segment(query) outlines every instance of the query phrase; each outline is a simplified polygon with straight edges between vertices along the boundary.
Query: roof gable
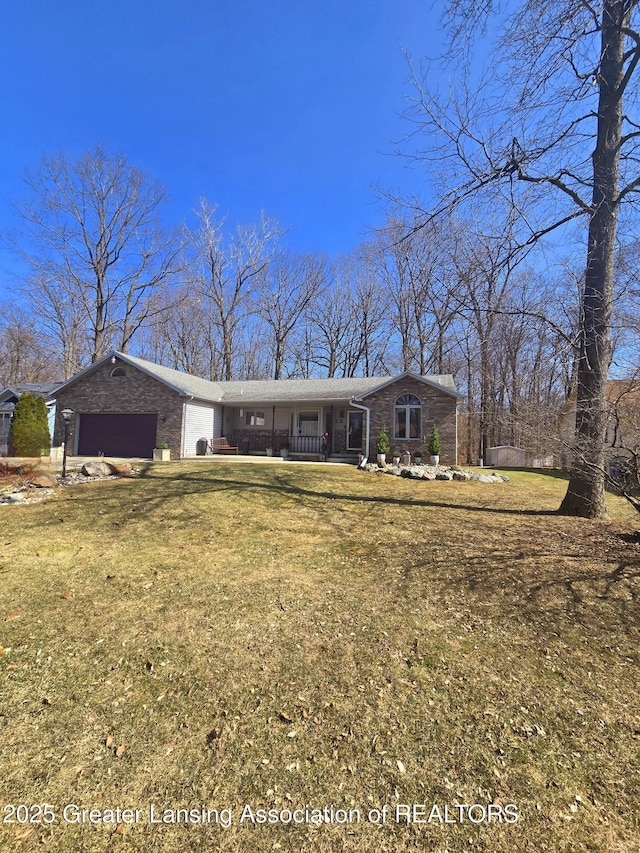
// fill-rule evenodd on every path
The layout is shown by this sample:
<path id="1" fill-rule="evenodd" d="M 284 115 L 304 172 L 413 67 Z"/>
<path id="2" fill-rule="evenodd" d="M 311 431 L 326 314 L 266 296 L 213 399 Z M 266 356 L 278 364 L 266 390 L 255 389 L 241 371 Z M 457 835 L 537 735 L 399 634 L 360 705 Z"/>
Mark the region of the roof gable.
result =
<path id="1" fill-rule="evenodd" d="M 182 396 L 193 397 L 211 402 L 220 400 L 222 391 L 220 383 L 216 383 L 136 357 L 116 351 L 107 354 L 72 377 L 58 388 L 58 392 L 70 387 L 80 379 L 89 375 L 107 362 L 127 364 L 150 376 L 173 390 Z"/>
<path id="2" fill-rule="evenodd" d="M 464 395 L 460 393 L 456 390 L 452 374 L 426 375 L 422 375 L 409 371 L 405 371 L 404 373 L 381 381 L 378 385 L 356 399 L 362 399 L 387 387 L 406 378 L 410 378 L 453 397 L 458 400 L 464 399 Z"/>

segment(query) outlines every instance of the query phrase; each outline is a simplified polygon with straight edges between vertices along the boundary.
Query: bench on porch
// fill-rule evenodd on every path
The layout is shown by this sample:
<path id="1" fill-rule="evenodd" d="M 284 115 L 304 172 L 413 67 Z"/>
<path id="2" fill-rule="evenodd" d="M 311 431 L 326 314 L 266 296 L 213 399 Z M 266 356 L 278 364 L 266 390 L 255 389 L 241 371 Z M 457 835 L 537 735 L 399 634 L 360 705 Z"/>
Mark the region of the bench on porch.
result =
<path id="1" fill-rule="evenodd" d="M 208 443 L 208 449 L 211 454 L 222 453 L 238 453 L 238 447 L 231 445 L 226 437 L 222 437 L 218 438 L 211 438 Z"/>

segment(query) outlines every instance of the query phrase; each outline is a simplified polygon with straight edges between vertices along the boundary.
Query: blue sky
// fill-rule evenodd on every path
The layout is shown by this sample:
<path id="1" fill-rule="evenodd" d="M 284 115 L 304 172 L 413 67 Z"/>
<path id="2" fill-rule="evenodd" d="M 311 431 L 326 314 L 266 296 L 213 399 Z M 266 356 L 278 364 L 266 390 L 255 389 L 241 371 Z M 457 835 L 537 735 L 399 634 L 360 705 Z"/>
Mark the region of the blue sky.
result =
<path id="1" fill-rule="evenodd" d="M 409 88 L 404 49 L 416 57 L 439 54 L 442 42 L 436 11 L 425 0 L 323 0 L 314 4 L 290 0 L 224 2 L 196 0 L 113 0 L 107 4 L 91 0 L 36 1 L 5 4 L 0 16 L 3 43 L 0 55 L 0 86 L 3 120 L 0 165 L 0 232 L 11 226 L 12 204 L 26 195 L 22 176 L 44 156 L 62 151 L 72 157 L 100 143 L 111 153 L 124 151 L 131 162 L 165 184 L 172 202 L 163 215 L 168 225 L 187 220 L 201 195 L 217 205 L 230 223 L 254 221 L 262 208 L 291 230 L 286 241 L 297 250 L 337 254 L 355 247 L 382 215 L 373 184 L 414 193 L 424 186 L 424 175 L 393 154 L 395 142 L 408 128 L 400 117 Z M 3 248 L 0 257 L 0 289 L 14 265 Z"/>

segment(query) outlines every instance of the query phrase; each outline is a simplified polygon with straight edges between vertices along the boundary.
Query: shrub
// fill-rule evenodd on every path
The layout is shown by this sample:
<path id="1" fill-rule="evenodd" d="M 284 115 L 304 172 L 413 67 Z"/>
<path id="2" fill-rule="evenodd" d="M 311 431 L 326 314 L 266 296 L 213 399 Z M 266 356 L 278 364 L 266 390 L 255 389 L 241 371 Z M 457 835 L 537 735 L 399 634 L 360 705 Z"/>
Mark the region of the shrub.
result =
<path id="1" fill-rule="evenodd" d="M 13 451 L 15 455 L 33 457 L 48 453 L 50 449 L 50 439 L 46 407 L 44 399 L 29 393 L 23 393 L 15 406 L 12 423 L 12 435 Z"/>
<path id="2" fill-rule="evenodd" d="M 377 451 L 378 454 L 388 454 L 390 451 L 390 445 L 388 437 L 385 426 L 381 430 L 376 443 Z"/>
<path id="3" fill-rule="evenodd" d="M 437 427 L 434 427 L 431 433 L 429 444 L 429 454 L 433 456 L 439 456 L 441 451 L 441 438 Z"/>

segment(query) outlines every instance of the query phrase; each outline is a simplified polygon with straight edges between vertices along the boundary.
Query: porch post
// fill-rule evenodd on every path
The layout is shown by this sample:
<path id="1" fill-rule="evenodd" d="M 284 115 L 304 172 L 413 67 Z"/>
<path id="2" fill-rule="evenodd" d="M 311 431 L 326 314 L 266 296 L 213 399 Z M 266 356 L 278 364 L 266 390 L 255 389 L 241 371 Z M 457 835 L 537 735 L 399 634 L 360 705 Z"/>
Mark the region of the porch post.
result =
<path id="1" fill-rule="evenodd" d="M 275 455 L 276 452 L 275 443 L 275 413 L 276 407 L 274 404 L 272 407 L 272 425 L 271 446 Z"/>
<path id="2" fill-rule="evenodd" d="M 329 426 L 326 430 L 329 436 L 329 440 L 328 455 L 330 455 L 332 451 L 332 439 L 333 433 L 332 429 L 334 421 L 334 408 L 333 403 L 330 407 L 330 417 Z"/>

